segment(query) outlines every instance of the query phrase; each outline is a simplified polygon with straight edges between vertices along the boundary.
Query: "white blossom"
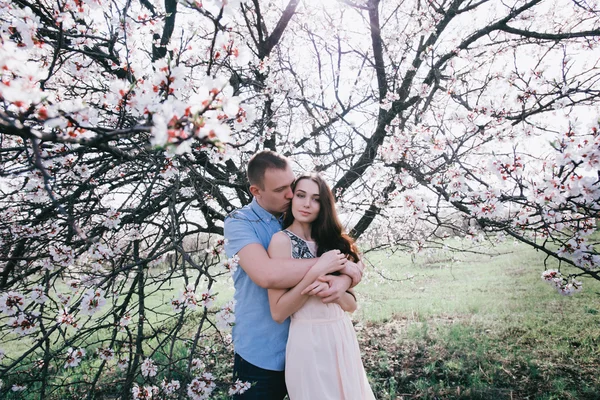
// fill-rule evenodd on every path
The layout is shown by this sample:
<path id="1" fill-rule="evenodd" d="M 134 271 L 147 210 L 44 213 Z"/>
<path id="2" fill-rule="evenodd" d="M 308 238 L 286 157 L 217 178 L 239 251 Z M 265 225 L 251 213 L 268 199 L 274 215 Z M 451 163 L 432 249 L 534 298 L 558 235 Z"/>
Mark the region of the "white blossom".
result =
<path id="1" fill-rule="evenodd" d="M 114 350 L 110 348 L 98 348 L 97 351 L 99 358 L 105 361 L 109 361 L 113 359 L 115 354 Z"/>
<path id="2" fill-rule="evenodd" d="M 69 348 L 67 352 L 67 359 L 64 365 L 64 368 L 73 367 L 75 367 L 79 365 L 85 355 L 86 354 L 85 349 L 81 348 L 73 349 L 74 348 Z"/>
<path id="3" fill-rule="evenodd" d="M 154 362 L 151 358 L 146 358 L 141 365 L 141 372 L 143 376 L 147 377 L 151 377 L 156 376 L 158 369 Z"/>
<path id="4" fill-rule="evenodd" d="M 95 314 L 98 310 L 106 304 L 106 300 L 104 296 L 104 291 L 101 289 L 88 289 L 82 297 L 79 309 L 82 314 L 91 315 Z"/>
<path id="5" fill-rule="evenodd" d="M 203 400 L 208 399 L 212 392 L 216 386 L 214 381 L 214 377 L 209 373 L 203 373 L 202 375 L 195 378 L 192 381 L 187 387 L 187 393 L 189 397 L 193 400 Z"/>
<path id="6" fill-rule="evenodd" d="M 25 297 L 20 292 L 10 291 L 1 295 L 0 297 L 0 311 L 9 316 L 13 315 L 18 312 L 24 309 L 27 304 Z"/>
<path id="7" fill-rule="evenodd" d="M 238 394 L 242 394 L 249 389 L 250 389 L 251 385 L 250 382 L 243 382 L 238 379 L 234 382 L 234 383 L 229 389 L 228 394 L 231 396 Z"/>

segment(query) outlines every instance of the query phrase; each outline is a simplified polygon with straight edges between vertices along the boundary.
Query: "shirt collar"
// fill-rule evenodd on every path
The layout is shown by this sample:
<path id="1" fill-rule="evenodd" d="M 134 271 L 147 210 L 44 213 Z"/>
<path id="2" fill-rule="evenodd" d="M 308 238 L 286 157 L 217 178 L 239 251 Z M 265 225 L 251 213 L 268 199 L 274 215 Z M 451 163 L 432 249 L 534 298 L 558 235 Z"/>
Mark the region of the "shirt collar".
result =
<path id="1" fill-rule="evenodd" d="M 255 197 L 252 201 L 250 207 L 259 217 L 261 220 L 266 221 L 275 220 L 279 222 L 281 224 L 283 220 L 283 214 L 278 218 L 273 215 L 260 206 Z"/>

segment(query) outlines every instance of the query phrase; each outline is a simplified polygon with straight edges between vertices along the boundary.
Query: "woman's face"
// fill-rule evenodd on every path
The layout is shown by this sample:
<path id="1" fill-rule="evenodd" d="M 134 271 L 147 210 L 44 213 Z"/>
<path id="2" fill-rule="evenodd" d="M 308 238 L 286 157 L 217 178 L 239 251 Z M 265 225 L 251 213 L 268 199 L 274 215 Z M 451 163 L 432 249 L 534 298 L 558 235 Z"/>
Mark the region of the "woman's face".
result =
<path id="1" fill-rule="evenodd" d="M 307 223 L 312 223 L 317 217 L 320 211 L 319 192 L 318 184 L 310 179 L 301 179 L 296 185 L 293 198 L 292 199 L 292 213 L 296 221 Z"/>

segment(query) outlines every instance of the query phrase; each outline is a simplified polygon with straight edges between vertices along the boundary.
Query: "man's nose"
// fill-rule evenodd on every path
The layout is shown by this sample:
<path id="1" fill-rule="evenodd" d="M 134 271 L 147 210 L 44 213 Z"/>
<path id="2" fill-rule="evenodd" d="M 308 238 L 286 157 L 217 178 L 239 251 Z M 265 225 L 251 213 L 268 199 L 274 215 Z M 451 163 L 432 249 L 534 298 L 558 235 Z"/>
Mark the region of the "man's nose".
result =
<path id="1" fill-rule="evenodd" d="M 285 197 L 287 199 L 292 199 L 293 197 L 293 192 L 290 187 L 290 189 L 287 190 Z"/>

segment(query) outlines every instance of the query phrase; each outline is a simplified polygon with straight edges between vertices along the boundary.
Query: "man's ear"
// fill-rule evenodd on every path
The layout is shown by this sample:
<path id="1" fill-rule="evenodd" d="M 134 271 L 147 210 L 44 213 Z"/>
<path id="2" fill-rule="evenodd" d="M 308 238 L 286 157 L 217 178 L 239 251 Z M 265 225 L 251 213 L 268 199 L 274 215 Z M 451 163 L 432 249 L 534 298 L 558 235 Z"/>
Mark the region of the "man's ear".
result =
<path id="1" fill-rule="evenodd" d="M 260 197 L 260 189 L 259 187 L 255 185 L 251 185 L 249 188 L 251 194 L 255 197 Z"/>

